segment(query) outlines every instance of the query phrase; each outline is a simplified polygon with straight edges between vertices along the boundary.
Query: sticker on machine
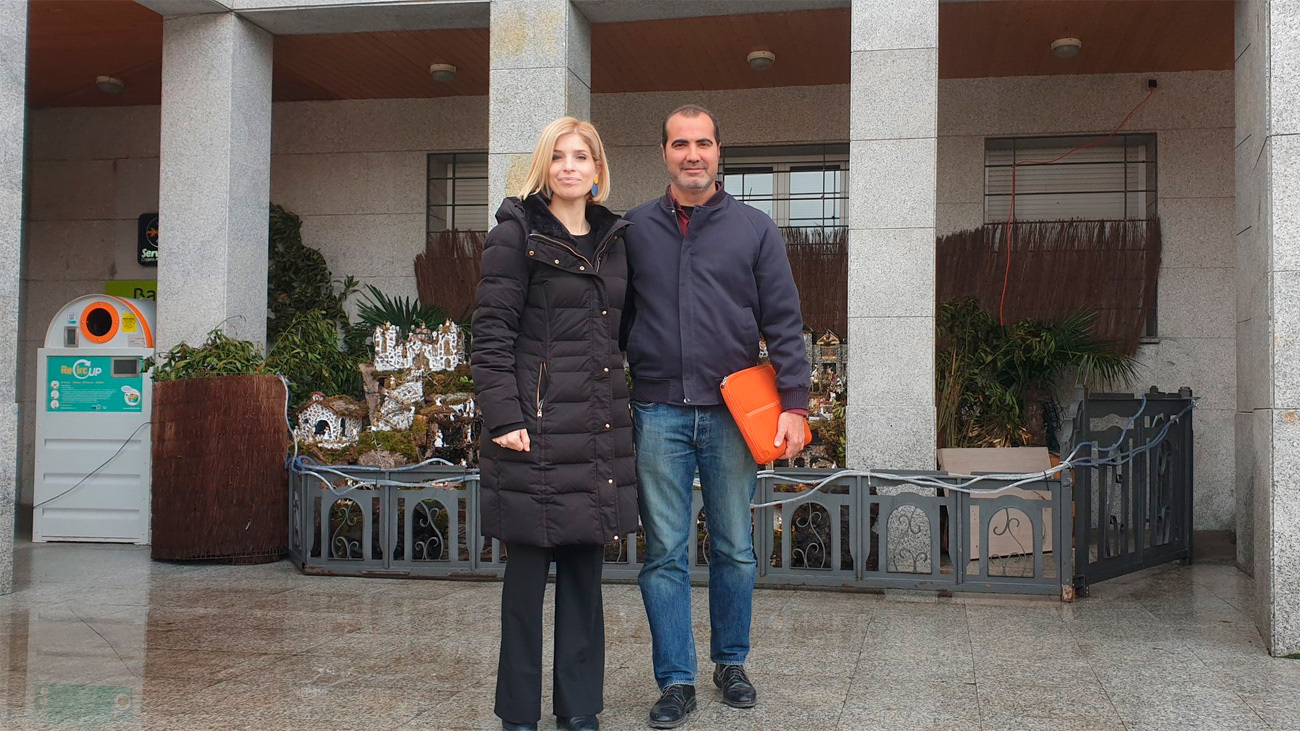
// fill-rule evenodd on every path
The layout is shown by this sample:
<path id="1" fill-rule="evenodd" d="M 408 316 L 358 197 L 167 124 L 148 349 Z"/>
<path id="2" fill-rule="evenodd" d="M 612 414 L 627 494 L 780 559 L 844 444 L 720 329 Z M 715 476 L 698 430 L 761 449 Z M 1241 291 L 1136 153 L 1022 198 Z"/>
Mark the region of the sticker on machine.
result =
<path id="1" fill-rule="evenodd" d="M 112 357 L 88 355 L 80 356 L 47 356 L 47 372 L 54 376 L 48 382 L 46 403 L 48 411 L 68 412 L 140 413 L 143 409 L 142 399 L 143 381 L 140 372 L 120 376 L 113 373 Z"/>
<path id="2" fill-rule="evenodd" d="M 137 331 L 137 319 L 133 313 L 122 313 L 120 321 L 121 325 L 121 329 L 123 332 L 132 333 Z"/>

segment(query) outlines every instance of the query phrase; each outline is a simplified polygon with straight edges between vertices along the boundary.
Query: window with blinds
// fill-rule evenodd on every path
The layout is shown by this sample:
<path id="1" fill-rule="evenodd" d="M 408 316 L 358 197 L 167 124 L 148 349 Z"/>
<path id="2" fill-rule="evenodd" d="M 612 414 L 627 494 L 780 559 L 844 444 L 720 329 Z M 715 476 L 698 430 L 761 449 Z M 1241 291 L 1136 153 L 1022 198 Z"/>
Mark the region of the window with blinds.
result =
<path id="1" fill-rule="evenodd" d="M 1006 222 L 1010 210 L 1012 170 L 1016 163 L 1015 219 L 1023 221 L 1148 219 L 1156 216 L 1156 138 L 1150 134 L 1116 136 L 1091 148 L 1080 150 L 1056 163 L 1029 165 L 1024 162 L 1052 160 L 1073 149 L 1102 138 L 1093 136 L 988 139 L 986 143 L 985 170 L 985 222 Z"/>
<path id="2" fill-rule="evenodd" d="M 487 231 L 489 227 L 488 172 L 488 157 L 486 153 L 455 153 L 451 154 L 429 154 L 427 166 L 427 232 L 432 233 L 451 229 L 481 231 Z"/>
<path id="3" fill-rule="evenodd" d="M 832 229 L 847 226 L 848 146 L 842 144 L 769 147 L 724 147 L 720 168 L 725 189 L 736 198 L 765 212 L 781 227 Z"/>

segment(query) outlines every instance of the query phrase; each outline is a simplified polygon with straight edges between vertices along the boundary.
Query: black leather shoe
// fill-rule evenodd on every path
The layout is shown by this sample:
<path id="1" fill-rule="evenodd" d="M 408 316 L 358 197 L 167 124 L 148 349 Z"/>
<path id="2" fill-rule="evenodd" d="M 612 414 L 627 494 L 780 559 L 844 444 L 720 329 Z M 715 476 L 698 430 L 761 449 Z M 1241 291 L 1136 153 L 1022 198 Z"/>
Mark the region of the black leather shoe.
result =
<path id="1" fill-rule="evenodd" d="M 755 706 L 757 701 L 755 688 L 748 678 L 742 665 L 716 665 L 713 677 L 713 683 L 723 691 L 723 703 L 734 708 L 751 708 Z"/>
<path id="2" fill-rule="evenodd" d="M 599 721 L 595 715 L 585 715 L 581 716 L 565 717 L 556 716 L 557 727 L 559 731 L 598 731 L 599 727 Z"/>
<path id="3" fill-rule="evenodd" d="M 537 731 L 538 726 L 536 722 L 528 723 L 515 723 L 504 720 L 502 720 L 502 727 L 503 731 Z"/>
<path id="4" fill-rule="evenodd" d="M 695 687 L 691 685 L 678 684 L 671 685 L 664 689 L 660 698 L 651 708 L 649 714 L 649 724 L 652 728 L 661 729 L 675 728 L 687 722 L 687 715 L 696 710 L 697 706 Z"/>

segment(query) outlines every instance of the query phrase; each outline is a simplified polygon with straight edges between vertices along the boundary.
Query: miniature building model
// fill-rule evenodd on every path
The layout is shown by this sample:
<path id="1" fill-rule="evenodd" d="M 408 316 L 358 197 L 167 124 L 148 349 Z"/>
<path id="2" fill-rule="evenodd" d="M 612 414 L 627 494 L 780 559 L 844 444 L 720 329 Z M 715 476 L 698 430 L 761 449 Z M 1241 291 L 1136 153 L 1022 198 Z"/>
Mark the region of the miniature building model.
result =
<path id="1" fill-rule="evenodd" d="M 371 414 L 371 429 L 376 431 L 405 430 L 411 427 L 417 410 L 424 404 L 424 377 L 431 373 L 453 370 L 465 362 L 463 333 L 458 325 L 449 320 L 434 330 L 423 327 L 415 328 L 405 339 L 401 338 L 399 327 L 389 324 L 377 327 L 373 339 L 375 350 L 374 366 L 377 373 L 384 374 L 380 382 L 377 406 Z"/>
<path id="2" fill-rule="evenodd" d="M 844 353 L 841 339 L 834 332 L 827 330 L 817 341 L 817 347 L 815 363 L 819 366 L 819 370 L 823 372 L 829 370 L 838 374 L 844 364 Z"/>
<path id="3" fill-rule="evenodd" d="M 371 429 L 377 431 L 401 431 L 411 428 L 416 410 L 424 401 L 424 387 L 422 379 L 399 380 L 399 376 L 391 376 L 388 380 L 389 384 L 381 388 L 380 405 L 376 413 L 371 414 Z"/>
<path id="4" fill-rule="evenodd" d="M 413 331 L 407 340 L 407 350 L 410 361 L 410 367 L 418 371 L 423 375 L 427 373 L 454 370 L 465 362 L 464 353 L 464 337 L 460 327 L 451 321 L 446 321 L 434 331 L 421 327 Z"/>
<path id="5" fill-rule="evenodd" d="M 472 460 L 477 463 L 477 442 L 474 428 L 477 411 L 473 393 L 456 393 L 452 394 L 437 394 L 430 397 L 431 401 L 420 413 L 428 419 L 427 446 L 430 450 L 430 455 L 454 461 L 462 461 L 467 464 Z"/>
<path id="6" fill-rule="evenodd" d="M 328 449 L 341 449 L 356 443 L 359 437 L 367 408 L 362 404 L 344 396 L 328 397 L 319 392 L 313 392 L 307 404 L 298 411 L 298 424 L 294 434 L 300 442 Z"/>
<path id="7" fill-rule="evenodd" d="M 373 337 L 374 353 L 374 364 L 377 371 L 384 372 L 400 371 L 410 366 L 406 358 L 406 350 L 403 343 L 400 339 L 400 327 L 390 324 L 376 327 Z"/>
<path id="8" fill-rule="evenodd" d="M 375 356 L 374 364 L 377 371 L 382 372 L 412 371 L 411 375 L 421 377 L 429 373 L 453 370 L 465 362 L 463 333 L 457 324 L 449 320 L 434 330 L 423 327 L 416 328 L 403 340 L 399 326 L 388 324 L 377 327 L 373 337 Z"/>

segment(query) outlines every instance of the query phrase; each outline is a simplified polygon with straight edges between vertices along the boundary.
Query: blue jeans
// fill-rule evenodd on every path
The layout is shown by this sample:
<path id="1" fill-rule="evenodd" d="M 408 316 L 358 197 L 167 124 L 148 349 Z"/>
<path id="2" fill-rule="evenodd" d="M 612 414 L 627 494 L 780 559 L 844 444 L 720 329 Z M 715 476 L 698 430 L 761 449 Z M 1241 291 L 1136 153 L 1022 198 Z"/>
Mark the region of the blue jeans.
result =
<path id="1" fill-rule="evenodd" d="M 638 579 L 651 628 L 655 679 L 661 689 L 674 684 L 694 684 L 697 668 L 696 651 L 692 628 L 688 547 L 697 535 L 692 513 L 693 477 L 699 471 L 710 542 L 708 557 L 711 640 L 711 659 L 718 664 L 743 664 L 749 651 L 752 602 L 756 570 L 750 507 L 757 486 L 757 466 L 726 406 L 686 407 L 660 403 L 633 402 L 640 514 L 646 535 L 645 562 Z"/>

